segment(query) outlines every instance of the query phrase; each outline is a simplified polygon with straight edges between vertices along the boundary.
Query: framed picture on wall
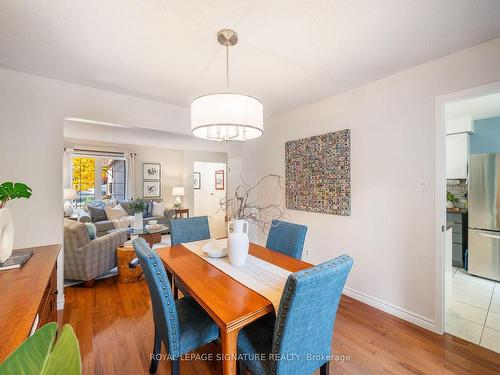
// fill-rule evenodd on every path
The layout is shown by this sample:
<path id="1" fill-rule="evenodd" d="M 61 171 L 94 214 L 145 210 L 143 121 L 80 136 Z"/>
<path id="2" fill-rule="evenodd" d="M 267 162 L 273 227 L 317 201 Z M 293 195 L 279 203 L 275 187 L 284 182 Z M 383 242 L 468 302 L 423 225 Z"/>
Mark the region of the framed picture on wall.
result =
<path id="1" fill-rule="evenodd" d="M 218 170 L 220 171 L 215 171 L 215 189 L 218 190 L 224 190 L 224 170 Z"/>
<path id="2" fill-rule="evenodd" d="M 143 197 L 146 198 L 156 198 L 161 197 L 161 182 L 159 181 L 144 181 L 143 184 Z"/>
<path id="3" fill-rule="evenodd" d="M 194 189 L 201 189 L 201 173 L 199 172 L 193 172 L 194 179 L 193 181 L 193 185 Z"/>
<path id="4" fill-rule="evenodd" d="M 143 179 L 146 180 L 160 180 L 161 178 L 161 164 L 159 163 L 143 163 Z"/>

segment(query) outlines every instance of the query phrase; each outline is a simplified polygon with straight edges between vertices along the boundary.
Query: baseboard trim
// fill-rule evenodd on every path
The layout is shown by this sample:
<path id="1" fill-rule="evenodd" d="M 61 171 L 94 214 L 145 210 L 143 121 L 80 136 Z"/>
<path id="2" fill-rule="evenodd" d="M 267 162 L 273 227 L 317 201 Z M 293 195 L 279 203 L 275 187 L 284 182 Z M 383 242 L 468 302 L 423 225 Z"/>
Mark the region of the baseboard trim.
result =
<path id="1" fill-rule="evenodd" d="M 360 292 L 348 287 L 345 287 L 343 293 L 348 296 L 390 314 L 423 328 L 439 334 L 442 334 L 436 329 L 436 325 L 434 320 L 428 318 L 400 307 L 394 305 L 377 298 L 364 293 Z"/>
<path id="2" fill-rule="evenodd" d="M 58 294 L 57 303 L 57 310 L 63 310 L 64 308 L 65 298 L 63 293 L 59 295 Z"/>

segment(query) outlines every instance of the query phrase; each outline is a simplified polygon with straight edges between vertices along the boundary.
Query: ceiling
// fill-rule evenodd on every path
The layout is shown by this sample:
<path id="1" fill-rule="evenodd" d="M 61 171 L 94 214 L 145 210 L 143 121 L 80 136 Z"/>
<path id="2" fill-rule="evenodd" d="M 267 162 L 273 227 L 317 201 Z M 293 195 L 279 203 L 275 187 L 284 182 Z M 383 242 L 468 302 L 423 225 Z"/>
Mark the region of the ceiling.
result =
<path id="1" fill-rule="evenodd" d="M 130 0 L 22 0 L 1 0 L 0 5 L 0 63 L 2 67 L 188 107 L 193 98 L 202 94 L 225 90 L 225 51 L 215 40 L 218 29 L 232 27 L 239 33 L 240 43 L 230 51 L 231 89 L 261 98 L 267 117 L 316 101 L 419 64 L 500 36 L 500 1 L 496 0 L 244 0 L 160 0 L 152 1 Z"/>
<path id="2" fill-rule="evenodd" d="M 64 139 L 76 142 L 77 145 L 79 141 L 90 141 L 96 145 L 103 143 L 126 145 L 138 145 L 151 147 L 184 150 L 192 150 L 218 152 L 228 152 L 228 142 L 216 142 L 198 138 L 191 135 L 143 128 L 133 128 L 114 124 L 104 123 L 75 118 L 67 118 L 64 122 Z"/>

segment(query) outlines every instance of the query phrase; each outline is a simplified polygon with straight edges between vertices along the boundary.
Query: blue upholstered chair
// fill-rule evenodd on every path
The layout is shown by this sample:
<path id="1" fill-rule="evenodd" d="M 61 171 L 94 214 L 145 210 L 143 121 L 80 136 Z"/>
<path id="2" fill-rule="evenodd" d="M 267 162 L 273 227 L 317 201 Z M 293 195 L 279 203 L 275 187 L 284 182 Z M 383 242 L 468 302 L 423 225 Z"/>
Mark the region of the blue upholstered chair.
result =
<path id="1" fill-rule="evenodd" d="M 171 242 L 172 245 L 208 239 L 210 238 L 209 225 L 207 216 L 199 216 L 201 217 L 196 217 L 175 219 L 171 220 L 170 224 Z"/>
<path id="2" fill-rule="evenodd" d="M 217 339 L 219 335 L 219 328 L 209 316 L 191 297 L 187 296 L 179 300 L 174 300 L 165 269 L 158 255 L 148 245 L 144 239 L 138 237 L 132 243 L 137 255 L 150 291 L 153 313 L 155 332 L 153 352 L 149 373 L 155 373 L 158 366 L 158 359 L 161 349 L 161 343 L 163 342 L 169 355 L 172 359 L 171 364 L 171 374 L 179 374 L 179 360 L 180 356 L 194 350 L 199 347 Z"/>
<path id="3" fill-rule="evenodd" d="M 238 351 L 241 364 L 245 365 L 254 375 L 271 374 L 309 374 L 321 367 L 320 374 L 327 374 L 330 357 L 333 329 L 340 297 L 353 262 L 349 256 L 344 255 L 308 269 L 291 274 L 287 279 L 276 317 L 272 313 L 244 328 L 239 332 L 238 341 Z M 266 360 L 259 360 L 255 353 L 266 353 Z"/>
<path id="4" fill-rule="evenodd" d="M 278 220 L 273 220 L 266 244 L 267 248 L 280 252 L 297 259 L 301 259 L 302 255 L 307 228 L 306 226 L 287 222 Z"/>

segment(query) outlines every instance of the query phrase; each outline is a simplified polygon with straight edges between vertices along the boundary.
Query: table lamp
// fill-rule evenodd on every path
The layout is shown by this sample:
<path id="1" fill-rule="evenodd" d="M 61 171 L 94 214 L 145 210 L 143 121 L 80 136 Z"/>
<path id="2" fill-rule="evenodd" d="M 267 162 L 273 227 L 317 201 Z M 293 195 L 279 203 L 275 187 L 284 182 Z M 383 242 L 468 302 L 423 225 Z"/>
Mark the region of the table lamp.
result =
<path id="1" fill-rule="evenodd" d="M 184 196 L 184 187 L 173 187 L 172 192 L 172 196 L 176 196 L 176 198 L 174 202 L 174 208 L 176 208 L 178 209 L 182 207 L 182 202 L 180 197 Z"/>
<path id="2" fill-rule="evenodd" d="M 77 194 L 76 189 L 72 188 L 65 188 L 64 191 L 64 201 L 65 199 L 64 208 L 64 215 L 67 216 L 71 216 L 74 212 L 74 208 L 72 202 L 73 200 L 77 199 Z"/>

